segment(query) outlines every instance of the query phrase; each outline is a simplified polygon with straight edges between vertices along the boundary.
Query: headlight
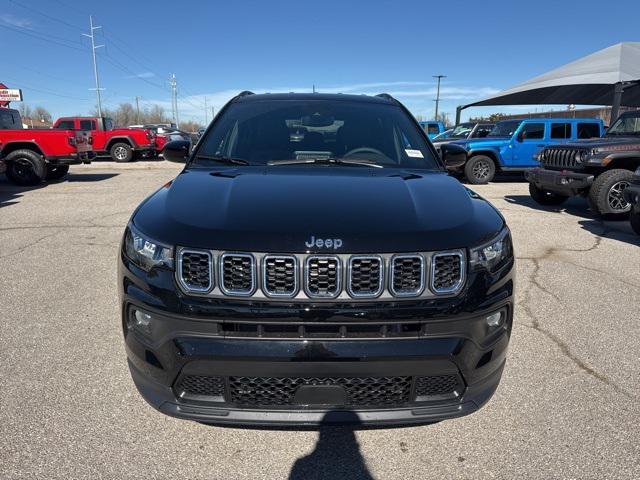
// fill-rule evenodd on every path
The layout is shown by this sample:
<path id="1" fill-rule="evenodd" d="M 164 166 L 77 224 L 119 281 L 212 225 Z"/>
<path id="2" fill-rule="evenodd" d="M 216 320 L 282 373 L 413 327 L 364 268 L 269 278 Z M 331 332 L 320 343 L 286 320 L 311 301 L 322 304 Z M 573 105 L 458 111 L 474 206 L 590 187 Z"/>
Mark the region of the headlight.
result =
<path id="1" fill-rule="evenodd" d="M 471 249 L 470 260 L 471 268 L 476 269 L 483 268 L 492 271 L 501 266 L 509 259 L 513 256 L 513 249 L 509 230 L 505 227 L 495 239 L 485 245 Z"/>
<path id="2" fill-rule="evenodd" d="M 132 262 L 145 271 L 149 271 L 155 267 L 162 267 L 172 269 L 174 264 L 173 259 L 173 248 L 168 246 L 162 245 L 155 241 L 148 239 L 131 225 L 128 225 L 125 232 L 124 247 L 125 254 Z"/>

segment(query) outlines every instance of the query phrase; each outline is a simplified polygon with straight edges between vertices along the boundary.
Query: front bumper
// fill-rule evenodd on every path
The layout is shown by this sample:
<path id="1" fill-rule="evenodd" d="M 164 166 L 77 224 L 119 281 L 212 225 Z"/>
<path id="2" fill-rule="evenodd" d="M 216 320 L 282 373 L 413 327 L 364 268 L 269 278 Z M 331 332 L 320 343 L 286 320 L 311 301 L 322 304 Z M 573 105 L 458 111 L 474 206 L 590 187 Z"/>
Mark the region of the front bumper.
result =
<path id="1" fill-rule="evenodd" d="M 537 167 L 525 172 L 525 177 L 529 182 L 534 184 L 539 188 L 562 195 L 569 196 L 576 196 L 589 189 L 594 180 L 594 174 L 581 173 L 565 170 L 551 170 Z"/>
<path id="2" fill-rule="evenodd" d="M 458 298 L 414 301 L 303 305 L 249 301 L 181 298 L 176 295 L 172 275 L 162 273 L 147 276 L 121 256 L 120 283 L 122 322 L 129 368 L 136 387 L 147 402 L 166 415 L 208 423 L 256 426 L 288 425 L 299 426 L 344 423 L 367 425 L 396 425 L 423 424 L 472 413 L 485 404 L 496 390 L 503 371 L 513 318 L 513 263 L 493 276 L 493 284 L 485 276 L 469 277 L 465 290 Z M 266 333 L 251 335 L 240 329 L 234 334 L 222 325 L 254 324 L 257 318 L 261 323 L 306 322 L 320 324 L 324 322 L 373 323 L 382 321 L 391 323 L 418 322 L 423 326 L 415 335 L 393 338 L 280 338 Z M 332 379 L 401 378 L 406 382 L 406 391 L 398 402 L 363 405 L 351 400 Z M 239 403 L 238 396 L 245 398 L 258 390 L 252 383 L 267 378 L 273 383 L 260 393 L 274 387 L 274 395 L 282 399 L 279 389 L 283 381 L 294 378 L 307 382 L 305 395 L 299 387 L 287 401 L 272 405 Z M 220 378 L 223 386 L 219 396 L 193 394 L 181 388 L 184 377 Z M 455 377 L 458 381 L 450 391 L 426 395 L 419 394 L 418 378 Z M 504 322 L 497 328 L 489 331 L 485 317 L 497 311 L 504 312 Z M 134 325 L 135 309 L 150 316 L 149 327 L 144 329 Z M 232 389 L 231 383 L 244 378 L 249 386 Z"/>

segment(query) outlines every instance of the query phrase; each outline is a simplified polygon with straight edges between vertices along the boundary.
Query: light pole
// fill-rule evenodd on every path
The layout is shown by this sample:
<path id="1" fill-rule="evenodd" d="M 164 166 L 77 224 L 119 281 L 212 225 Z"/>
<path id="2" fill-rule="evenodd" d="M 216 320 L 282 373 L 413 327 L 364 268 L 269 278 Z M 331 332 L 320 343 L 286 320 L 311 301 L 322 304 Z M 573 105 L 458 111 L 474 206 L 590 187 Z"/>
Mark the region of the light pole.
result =
<path id="1" fill-rule="evenodd" d="M 435 75 L 432 77 L 437 79 L 437 92 L 435 102 L 436 103 L 435 110 L 435 120 L 438 120 L 439 103 L 440 99 L 440 89 L 441 79 L 447 77 L 444 75 Z"/>

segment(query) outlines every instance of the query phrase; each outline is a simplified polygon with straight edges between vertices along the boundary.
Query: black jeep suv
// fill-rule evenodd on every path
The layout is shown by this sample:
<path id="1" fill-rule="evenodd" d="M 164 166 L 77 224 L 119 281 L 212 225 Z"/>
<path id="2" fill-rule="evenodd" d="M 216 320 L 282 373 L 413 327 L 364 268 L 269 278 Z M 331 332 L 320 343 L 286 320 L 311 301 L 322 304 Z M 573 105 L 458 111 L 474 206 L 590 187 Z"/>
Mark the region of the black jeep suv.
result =
<path id="1" fill-rule="evenodd" d="M 307 425 L 353 421 L 365 424 L 417 424 L 470 414 L 488 401 L 497 387 L 503 370 L 512 325 L 514 290 L 514 257 L 510 234 L 503 218 L 492 205 L 446 174 L 444 162 L 464 161 L 465 152 L 456 146 L 443 146 L 443 160 L 438 157 L 425 134 L 407 110 L 392 97 L 309 94 L 253 94 L 245 91 L 227 104 L 190 153 L 187 142 L 170 142 L 165 148 L 165 159 L 187 163 L 182 172 L 139 205 L 125 231 L 119 258 L 119 285 L 123 329 L 130 372 L 139 391 L 151 405 L 168 415 L 214 424 L 275 425 Z"/>
<path id="2" fill-rule="evenodd" d="M 587 198 L 593 212 L 598 215 L 615 217 L 626 214 L 632 209 L 624 194 L 632 179 L 634 170 L 640 166 L 640 110 L 623 113 L 607 131 L 603 138 L 580 140 L 574 142 L 546 147 L 538 156 L 543 167 L 532 169 L 525 174 L 530 184 L 529 189 L 532 199 L 541 205 L 560 205 L 571 196 L 583 196 Z"/>

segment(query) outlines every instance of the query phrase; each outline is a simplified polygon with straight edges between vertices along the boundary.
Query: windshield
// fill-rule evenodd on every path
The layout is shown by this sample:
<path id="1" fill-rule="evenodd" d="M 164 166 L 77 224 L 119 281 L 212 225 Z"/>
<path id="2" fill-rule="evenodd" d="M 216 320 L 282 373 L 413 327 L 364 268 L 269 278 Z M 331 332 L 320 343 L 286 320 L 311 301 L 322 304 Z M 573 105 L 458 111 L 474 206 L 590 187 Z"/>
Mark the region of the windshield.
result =
<path id="1" fill-rule="evenodd" d="M 607 132 L 607 135 L 640 135 L 640 114 L 636 115 L 623 115 L 611 126 Z"/>
<path id="2" fill-rule="evenodd" d="M 521 123 L 521 120 L 509 120 L 497 122 L 495 126 L 487 136 L 490 137 L 511 137 L 515 132 Z"/>
<path id="3" fill-rule="evenodd" d="M 216 163 L 215 157 L 233 158 L 251 165 L 272 165 L 279 161 L 292 160 L 301 162 L 306 160 L 347 159 L 351 161 L 364 161 L 385 167 L 403 167 L 435 169 L 439 167 L 417 124 L 399 106 L 369 102 L 334 100 L 271 100 L 267 99 L 233 103 L 224 112 L 202 139 L 191 165 L 210 165 Z M 320 166 L 329 164 L 321 161 L 304 164 Z"/>
<path id="4" fill-rule="evenodd" d="M 467 138 L 472 131 L 475 124 L 473 123 L 462 123 L 455 127 L 452 132 L 451 135 L 452 138 Z"/>

